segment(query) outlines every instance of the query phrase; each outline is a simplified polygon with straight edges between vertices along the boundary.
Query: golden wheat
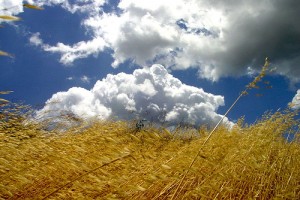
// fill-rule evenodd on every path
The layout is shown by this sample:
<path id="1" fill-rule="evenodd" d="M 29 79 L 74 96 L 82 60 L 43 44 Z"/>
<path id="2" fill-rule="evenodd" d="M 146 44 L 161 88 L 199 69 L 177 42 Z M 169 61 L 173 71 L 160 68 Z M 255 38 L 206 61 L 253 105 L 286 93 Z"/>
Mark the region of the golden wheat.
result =
<path id="1" fill-rule="evenodd" d="M 186 175 L 178 191 L 175 191 L 188 165 L 199 150 L 199 146 L 205 141 L 210 132 L 207 128 L 196 131 L 189 129 L 184 129 L 187 135 L 194 135 L 188 138 L 183 134 L 175 134 L 164 128 L 149 127 L 136 133 L 125 121 L 97 121 L 84 128 L 77 126 L 62 133 L 55 130 L 45 132 L 38 124 L 22 123 L 23 118 L 5 121 L 1 124 L 0 137 L 0 198 L 7 199 L 168 199 L 173 196 L 177 199 L 249 199 L 253 198 L 262 199 L 296 199 L 300 194 L 299 182 L 300 178 L 300 152 L 298 135 L 295 136 L 294 142 L 287 143 L 282 134 L 288 132 L 295 134 L 294 127 L 300 124 L 295 118 L 296 112 L 286 111 L 265 114 L 260 121 L 252 125 L 244 125 L 241 119 L 231 130 L 221 126 L 217 128 L 207 144 L 200 151 L 198 161 L 191 166 L 190 173 Z M 17 111 L 21 108 L 16 108 L 10 112 L 4 112 L 13 116 L 24 113 Z M 18 124 L 18 128 L 12 128 Z"/>

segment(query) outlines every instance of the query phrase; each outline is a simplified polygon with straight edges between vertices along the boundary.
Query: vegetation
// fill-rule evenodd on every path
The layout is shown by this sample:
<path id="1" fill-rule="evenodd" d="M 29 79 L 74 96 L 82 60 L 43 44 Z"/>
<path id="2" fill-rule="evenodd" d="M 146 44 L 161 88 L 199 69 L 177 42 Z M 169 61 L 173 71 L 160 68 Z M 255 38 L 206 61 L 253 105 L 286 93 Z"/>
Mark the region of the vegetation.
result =
<path id="1" fill-rule="evenodd" d="M 300 195 L 300 158 L 299 121 L 296 117 L 297 112 L 288 109 L 271 113 L 266 113 L 256 124 L 246 125 L 241 118 L 233 128 L 229 129 L 219 123 L 212 131 L 204 127 L 198 129 L 188 128 L 176 129 L 172 132 L 162 127 L 146 126 L 137 131 L 133 123 L 121 121 L 95 121 L 88 124 L 82 121 L 75 126 L 62 132 L 59 128 L 47 131 L 47 123 L 30 121 L 31 109 L 26 106 L 11 103 L 0 98 L 0 198 L 7 199 L 180 199 L 298 199 Z M 254 88 L 264 75 L 264 70 L 246 88 L 237 99 L 246 94 L 247 90 Z M 78 120 L 70 116 L 69 121 Z M 5 95 L 10 92 L 0 92 Z M 287 140 L 293 138 L 292 142 Z"/>
<path id="2" fill-rule="evenodd" d="M 24 123 L 22 117 L 16 118 L 17 108 L 9 119 L 1 115 L 0 134 L 0 198 L 9 199 L 168 199 L 173 196 L 188 166 L 210 132 L 204 128 L 197 130 L 193 129 L 177 130 L 171 133 L 167 129 L 147 127 L 136 133 L 130 124 L 122 121 L 111 121 L 95 122 L 85 128 L 78 126 L 64 132 L 46 131 L 38 124 L 30 123 Z M 300 194 L 300 152 L 299 139 L 294 127 L 300 124 L 294 118 L 296 113 L 288 111 L 267 114 L 259 121 L 252 125 L 244 125 L 241 119 L 230 131 L 226 127 L 219 126 L 210 140 L 202 147 L 197 160 L 189 171 L 176 194 L 175 199 L 196 199 L 202 197 L 206 199 L 249 199 L 253 198 L 264 199 L 297 199 Z M 287 142 L 282 133 L 295 134 L 293 142 Z"/>

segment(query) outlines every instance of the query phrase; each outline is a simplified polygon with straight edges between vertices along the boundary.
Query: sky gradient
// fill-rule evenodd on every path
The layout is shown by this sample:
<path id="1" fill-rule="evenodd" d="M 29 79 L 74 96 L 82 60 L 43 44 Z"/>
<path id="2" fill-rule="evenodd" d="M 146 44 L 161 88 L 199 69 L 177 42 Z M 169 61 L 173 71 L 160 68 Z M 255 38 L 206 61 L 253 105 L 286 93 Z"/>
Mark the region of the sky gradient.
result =
<path id="1" fill-rule="evenodd" d="M 292 0 L 260 1 L 247 0 L 239 1 L 178 0 L 168 1 L 136 1 L 130 0 L 114 1 L 94 0 L 62 1 L 58 0 L 32 1 L 26 2 L 44 7 L 43 11 L 22 8 L 23 1 L 1 0 L 0 5 L 0 15 L 14 15 L 20 17 L 21 21 L 14 22 L 0 21 L 0 50 L 14 54 L 13 58 L 0 56 L 0 90 L 13 90 L 12 94 L 4 96 L 13 101 L 22 101 L 39 109 L 38 115 L 45 115 L 50 111 L 68 111 L 84 118 L 97 117 L 101 119 L 114 118 L 120 119 L 143 118 L 153 121 L 166 121 L 170 124 L 176 124 L 181 122 L 199 125 L 204 124 L 215 124 L 222 116 L 245 87 L 259 71 L 264 63 L 265 57 L 269 57 L 273 71 L 264 78 L 264 82 L 260 84 L 260 89 L 251 91 L 249 95 L 242 98 L 228 116 L 228 123 L 233 122 L 244 115 L 247 123 L 253 123 L 266 111 L 284 109 L 291 101 L 295 109 L 299 108 L 300 88 L 300 27 L 297 18 L 300 8 L 300 2 Z"/>

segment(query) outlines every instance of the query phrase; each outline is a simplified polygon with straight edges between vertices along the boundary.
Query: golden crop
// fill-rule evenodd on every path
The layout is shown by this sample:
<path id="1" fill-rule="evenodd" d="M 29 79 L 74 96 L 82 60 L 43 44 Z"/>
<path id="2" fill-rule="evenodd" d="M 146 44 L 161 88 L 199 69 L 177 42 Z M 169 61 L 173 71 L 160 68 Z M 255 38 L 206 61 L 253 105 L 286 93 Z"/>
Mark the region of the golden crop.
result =
<path id="1" fill-rule="evenodd" d="M 15 105 L 8 107 L 2 107 L 0 130 L 0 198 L 5 199 L 168 199 L 253 199 L 297 199 L 300 195 L 300 152 L 298 134 L 295 128 L 300 124 L 295 118 L 296 113 L 291 111 L 278 112 L 264 115 L 261 120 L 252 125 L 246 125 L 241 121 L 230 130 L 220 125 L 211 136 L 209 141 L 203 145 L 211 131 L 202 127 L 198 130 L 189 128 L 181 130 L 177 129 L 172 132 L 164 128 L 147 127 L 139 132 L 135 132 L 130 123 L 122 121 L 96 121 L 88 126 L 77 126 L 63 132 L 54 130 L 48 131 L 43 129 L 44 124 L 29 122 L 24 123 L 26 112 L 18 112 L 25 107 Z M 287 142 L 282 133 L 295 135 L 294 142 Z M 198 152 L 197 159 L 190 168 L 189 173 L 185 172 Z"/>

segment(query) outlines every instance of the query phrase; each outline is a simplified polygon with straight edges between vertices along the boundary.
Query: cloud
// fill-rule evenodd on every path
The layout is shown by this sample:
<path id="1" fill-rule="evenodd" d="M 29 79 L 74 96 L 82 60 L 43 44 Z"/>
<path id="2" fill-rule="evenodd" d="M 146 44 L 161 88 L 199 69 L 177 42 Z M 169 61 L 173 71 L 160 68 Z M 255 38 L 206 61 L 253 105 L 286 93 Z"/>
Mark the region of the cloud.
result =
<path id="1" fill-rule="evenodd" d="M 29 39 L 29 40 L 32 45 L 39 46 L 44 50 L 49 52 L 56 53 L 60 53 L 61 55 L 60 62 L 66 65 L 69 65 L 73 63 L 76 59 L 85 58 L 92 54 L 96 55 L 100 52 L 103 51 L 106 45 L 105 41 L 101 38 L 99 37 L 91 39 L 93 40 L 87 41 L 82 41 L 75 44 L 71 46 L 70 45 L 66 45 L 62 43 L 58 43 L 54 46 L 50 46 L 50 45 L 44 43 L 42 39 L 40 37 L 40 33 L 34 33 Z"/>
<path id="2" fill-rule="evenodd" d="M 32 34 L 30 38 L 29 37 L 29 41 L 32 45 L 37 46 L 41 46 L 45 45 L 43 43 L 43 41 L 40 37 L 40 33 L 39 32 L 37 33 Z"/>
<path id="3" fill-rule="evenodd" d="M 296 109 L 300 109 L 300 89 L 298 89 L 296 94 L 292 100 L 291 104 L 291 108 Z"/>
<path id="4" fill-rule="evenodd" d="M 90 83 L 90 78 L 85 75 L 84 75 L 79 79 L 84 83 Z"/>
<path id="5" fill-rule="evenodd" d="M 56 117 L 62 113 L 72 113 L 82 118 L 88 118 L 92 117 L 97 116 L 104 119 L 110 116 L 111 111 L 101 104 L 99 100 L 95 99 L 93 94 L 89 91 L 83 88 L 74 87 L 65 92 L 59 92 L 53 95 L 52 98 L 47 101 L 45 107 L 41 110 L 37 112 L 37 118 L 45 119 L 50 117 L 57 121 Z"/>
<path id="6" fill-rule="evenodd" d="M 276 73 L 288 77 L 292 83 L 300 82 L 300 38 L 300 25 L 297 20 L 300 9 L 300 1 L 290 0 L 256 0 L 228 1 L 218 0 L 213 1 L 205 0 L 146 0 L 142 1 L 128 0 L 121 0 L 117 5 L 109 5 L 109 1 L 101 0 L 80 0 L 76 1 L 50 0 L 38 0 L 33 3 L 43 6 L 60 6 L 70 13 L 80 12 L 85 16 L 81 22 L 88 32 L 92 35 L 93 39 L 69 45 L 59 40 L 55 46 L 46 45 L 40 45 L 45 51 L 61 54 L 60 62 L 67 65 L 78 59 L 85 58 L 92 55 L 97 55 L 109 47 L 112 51 L 113 62 L 112 66 L 117 67 L 126 61 L 130 61 L 141 66 L 157 63 L 162 64 L 170 69 L 179 69 L 198 68 L 199 76 L 216 82 L 220 77 L 233 76 L 242 76 L 260 70 L 265 57 L 269 57 L 273 65 L 277 67 Z M 13 12 L 22 12 L 21 1 L 7 0 L 2 6 L 18 5 Z M 116 9 L 103 9 L 112 6 Z"/>
<path id="7" fill-rule="evenodd" d="M 146 1 L 122 0 L 118 6 L 124 12 L 120 15 L 116 14 L 105 14 L 100 16 L 97 23 L 89 23 L 93 18 L 86 20 L 86 25 L 91 25 L 95 33 L 99 33 L 109 43 L 114 52 L 115 61 L 112 66 L 116 66 L 128 59 L 132 59 L 138 64 L 143 65 L 150 61 L 164 64 L 175 69 L 184 69 L 192 67 L 198 68 L 201 77 L 213 80 L 226 76 L 238 76 L 247 74 L 247 69 L 259 70 L 264 61 L 264 57 L 269 56 L 273 64 L 278 66 L 278 73 L 287 76 L 296 82 L 299 81 L 300 73 L 299 68 L 300 26 L 296 19 L 300 8 L 300 3 L 291 0 L 285 1 L 258 1 L 246 0 L 238 2 L 228 1 L 197 1 L 193 0 L 187 1 Z"/>
<path id="8" fill-rule="evenodd" d="M 22 2 L 18 1 L 13 1 L 7 0 L 9 1 L 1 1 L 0 4 L 0 14 L 3 15 L 15 15 L 21 12 L 23 12 L 23 6 Z"/>
<path id="9" fill-rule="evenodd" d="M 57 45 L 55 46 L 51 46 L 46 44 L 42 45 L 42 48 L 46 51 L 56 53 L 60 53 L 61 55 L 60 62 L 66 65 L 72 64 L 75 60 L 82 58 L 85 58 L 93 54 L 96 55 L 100 52 L 104 50 L 105 46 L 105 42 L 102 38 L 98 37 L 96 37 L 89 41 L 82 41 L 75 44 L 71 46 L 70 45 L 66 45 L 62 43 L 57 43 Z"/>
<path id="10" fill-rule="evenodd" d="M 103 119 L 114 118 L 124 120 L 128 120 L 136 118 L 142 119 L 143 118 L 157 123 L 165 121 L 170 125 L 175 125 L 182 122 L 195 125 L 199 125 L 203 124 L 214 125 L 221 119 L 222 115 L 217 114 L 218 107 L 224 105 L 224 97 L 204 92 L 203 89 L 198 88 L 184 84 L 179 80 L 168 73 L 166 69 L 161 65 L 152 65 L 150 68 L 138 69 L 131 74 L 120 73 L 115 75 L 109 74 L 103 79 L 98 81 L 90 91 L 83 88 L 74 87 L 65 92 L 59 92 L 53 95 L 46 103 L 43 109 L 39 110 L 36 115 L 40 118 L 56 117 L 59 112 L 73 113 L 78 117 L 86 119 L 95 118 Z M 226 117 L 225 122 L 231 124 Z"/>

